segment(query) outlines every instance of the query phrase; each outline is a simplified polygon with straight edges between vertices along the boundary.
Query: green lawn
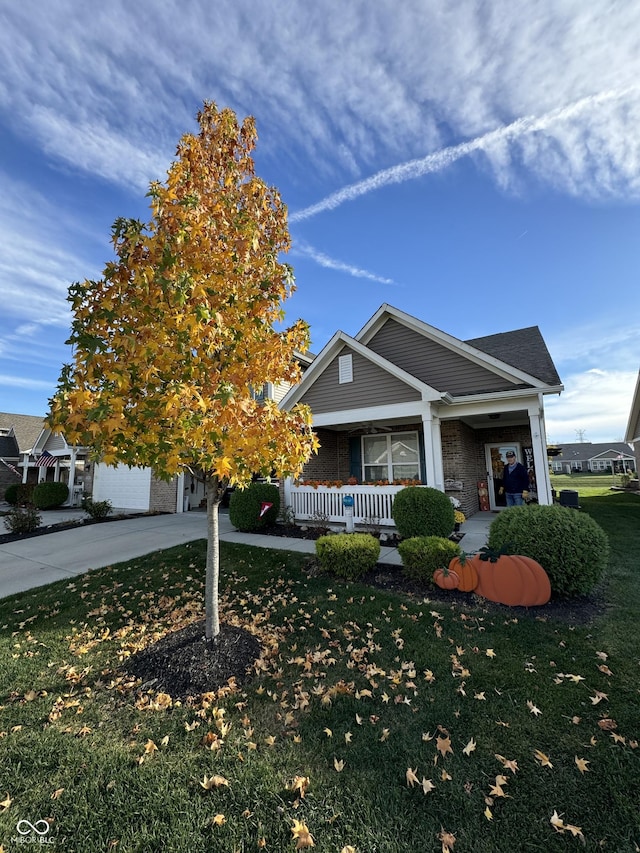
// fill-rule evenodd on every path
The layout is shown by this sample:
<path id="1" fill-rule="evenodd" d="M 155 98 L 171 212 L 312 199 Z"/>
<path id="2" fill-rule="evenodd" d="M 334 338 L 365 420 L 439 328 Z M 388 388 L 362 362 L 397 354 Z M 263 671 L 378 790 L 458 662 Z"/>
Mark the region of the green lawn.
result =
<path id="1" fill-rule="evenodd" d="M 602 591 L 607 608 L 592 623 L 578 624 L 550 620 L 544 613 L 462 602 L 455 592 L 445 603 L 405 597 L 304 572 L 304 556 L 223 543 L 223 612 L 231 623 L 249 625 L 266 648 L 255 676 L 239 690 L 198 702 L 178 702 L 135 687 L 117 668 L 128 654 L 161 634 L 201 616 L 204 542 L 177 548 L 0 601 L 0 851 L 19 850 L 18 821 L 49 821 L 48 849 L 81 853 L 284 851 L 306 848 L 312 836 L 317 851 L 496 853 L 500 851 L 637 851 L 640 843 L 640 669 L 639 606 L 640 498 L 622 492 L 580 499 L 611 536 L 612 562 Z"/>
<path id="2" fill-rule="evenodd" d="M 609 473 L 594 474 L 590 473 L 559 474 L 552 473 L 550 476 L 552 488 L 556 489 L 558 492 L 563 489 L 577 490 L 580 496 L 592 496 L 610 493 L 612 486 L 622 486 L 622 480 L 620 476 Z"/>

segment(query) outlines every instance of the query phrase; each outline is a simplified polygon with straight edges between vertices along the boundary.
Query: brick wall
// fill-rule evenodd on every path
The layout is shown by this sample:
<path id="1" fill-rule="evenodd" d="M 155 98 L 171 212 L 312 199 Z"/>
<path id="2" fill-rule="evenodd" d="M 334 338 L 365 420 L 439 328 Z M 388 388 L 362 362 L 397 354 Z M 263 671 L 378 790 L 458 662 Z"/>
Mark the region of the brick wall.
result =
<path id="1" fill-rule="evenodd" d="M 157 479 L 152 473 L 151 479 L 150 492 L 150 512 L 162 512 L 175 513 L 177 504 L 177 478 L 174 477 L 170 482 Z"/>

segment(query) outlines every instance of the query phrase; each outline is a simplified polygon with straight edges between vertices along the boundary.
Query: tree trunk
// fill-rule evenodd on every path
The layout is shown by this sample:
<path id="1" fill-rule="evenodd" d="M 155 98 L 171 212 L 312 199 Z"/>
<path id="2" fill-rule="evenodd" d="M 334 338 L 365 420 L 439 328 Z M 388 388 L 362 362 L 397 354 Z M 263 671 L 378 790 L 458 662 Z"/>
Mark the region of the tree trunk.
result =
<path id="1" fill-rule="evenodd" d="M 218 588 L 219 582 L 219 519 L 218 512 L 224 490 L 218 478 L 214 476 L 206 478 L 207 514 L 207 548 L 205 586 L 205 636 L 207 640 L 215 640 L 220 631 L 219 618 Z"/>

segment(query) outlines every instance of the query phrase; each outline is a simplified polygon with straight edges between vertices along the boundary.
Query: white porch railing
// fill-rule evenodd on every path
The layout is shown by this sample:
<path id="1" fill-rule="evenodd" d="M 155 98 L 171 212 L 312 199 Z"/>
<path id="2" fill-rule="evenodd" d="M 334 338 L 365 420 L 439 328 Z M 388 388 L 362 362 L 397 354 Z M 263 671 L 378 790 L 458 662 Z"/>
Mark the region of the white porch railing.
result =
<path id="1" fill-rule="evenodd" d="M 360 485 L 337 487 L 320 486 L 316 487 L 291 484 L 285 491 L 285 500 L 292 510 L 295 520 L 303 521 L 325 519 L 331 522 L 345 522 L 345 510 L 342 502 L 345 495 L 350 495 L 354 498 L 353 517 L 355 523 L 375 522 L 382 525 L 394 525 L 391 512 L 395 496 L 404 486 L 374 486 Z"/>

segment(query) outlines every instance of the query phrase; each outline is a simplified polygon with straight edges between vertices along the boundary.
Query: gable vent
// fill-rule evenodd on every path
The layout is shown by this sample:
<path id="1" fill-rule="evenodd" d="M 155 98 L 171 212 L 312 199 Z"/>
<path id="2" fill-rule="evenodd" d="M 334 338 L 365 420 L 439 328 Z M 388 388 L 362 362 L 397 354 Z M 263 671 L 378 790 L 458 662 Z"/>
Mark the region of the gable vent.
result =
<path id="1" fill-rule="evenodd" d="M 339 384 L 349 383 L 353 381 L 353 363 L 352 354 L 339 356 Z"/>

